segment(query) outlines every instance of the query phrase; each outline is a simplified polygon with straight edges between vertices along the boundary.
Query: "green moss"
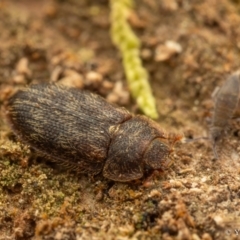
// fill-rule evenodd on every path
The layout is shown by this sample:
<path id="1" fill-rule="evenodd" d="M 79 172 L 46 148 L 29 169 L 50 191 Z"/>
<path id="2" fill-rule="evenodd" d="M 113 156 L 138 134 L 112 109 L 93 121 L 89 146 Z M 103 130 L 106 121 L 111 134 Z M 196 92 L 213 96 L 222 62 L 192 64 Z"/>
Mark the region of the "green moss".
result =
<path id="1" fill-rule="evenodd" d="M 147 71 L 143 68 L 142 62 L 140 58 L 140 41 L 132 30 L 127 20 L 130 11 L 133 6 L 133 0 L 111 0 L 111 32 L 112 40 L 119 49 L 122 55 L 123 59 L 123 64 L 125 72 L 127 78 L 130 91 L 133 97 L 136 101 L 140 109 L 148 116 L 152 118 L 157 118 L 158 114 L 156 108 L 155 100 L 152 94 L 151 88 L 149 84 Z"/>
<path id="2" fill-rule="evenodd" d="M 10 166 L 10 161 L 6 160 L 1 160 L 1 167 L 0 184 L 0 189 L 5 188 L 3 187 L 11 188 L 15 186 L 19 181 L 20 177 L 21 179 L 21 174 L 22 174 L 16 166 L 15 164 L 11 165 Z"/>
<path id="3" fill-rule="evenodd" d="M 41 218 L 42 215 L 51 216 L 62 216 L 68 214 L 63 210 L 66 202 L 71 205 L 79 201 L 80 196 L 78 178 L 73 174 L 65 173 L 59 174 L 52 169 L 43 165 L 34 165 L 24 168 L 17 164 L 6 159 L 1 161 L 0 189 L 1 202 L 8 206 L 11 208 L 16 208 L 23 207 L 36 216 Z M 73 215 L 80 216 L 82 217 L 81 208 L 76 208 Z M 6 212 L 10 212 L 10 209 L 6 208 Z M 3 217 L 0 212 L 0 219 Z M 15 196 L 13 198 L 9 196 Z"/>

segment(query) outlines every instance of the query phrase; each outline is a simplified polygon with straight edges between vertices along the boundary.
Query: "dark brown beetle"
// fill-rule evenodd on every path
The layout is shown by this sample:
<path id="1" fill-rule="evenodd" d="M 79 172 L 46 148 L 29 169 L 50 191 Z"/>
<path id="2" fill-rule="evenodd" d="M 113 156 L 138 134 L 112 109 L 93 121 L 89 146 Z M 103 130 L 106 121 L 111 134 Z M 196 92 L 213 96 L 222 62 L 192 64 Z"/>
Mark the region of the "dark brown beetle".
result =
<path id="1" fill-rule="evenodd" d="M 216 149 L 216 145 L 217 141 L 219 141 L 225 130 L 227 125 L 229 124 L 229 120 L 235 117 L 239 117 L 240 109 L 240 101 L 239 103 L 240 95 L 240 81 L 239 72 L 238 72 L 231 75 L 219 90 L 215 98 L 214 112 L 213 114 L 212 123 L 210 129 L 210 136 L 213 143 L 213 149 L 216 160 L 218 156 Z"/>
<path id="2" fill-rule="evenodd" d="M 18 92 L 10 99 L 7 105 L 7 118 L 14 132 L 24 141 L 38 151 L 46 155 L 55 162 L 59 163 L 69 169 L 73 169 L 80 173 L 86 173 L 90 175 L 95 175 L 102 172 L 104 177 L 116 181 L 124 182 L 142 178 L 147 170 L 157 170 L 166 169 L 170 164 L 169 154 L 171 153 L 173 144 L 181 138 L 179 135 L 168 135 L 163 132 L 155 122 L 143 116 L 133 116 L 126 109 L 113 106 L 105 101 L 102 97 L 85 91 L 72 88 L 67 88 L 60 85 L 34 85 Z"/>

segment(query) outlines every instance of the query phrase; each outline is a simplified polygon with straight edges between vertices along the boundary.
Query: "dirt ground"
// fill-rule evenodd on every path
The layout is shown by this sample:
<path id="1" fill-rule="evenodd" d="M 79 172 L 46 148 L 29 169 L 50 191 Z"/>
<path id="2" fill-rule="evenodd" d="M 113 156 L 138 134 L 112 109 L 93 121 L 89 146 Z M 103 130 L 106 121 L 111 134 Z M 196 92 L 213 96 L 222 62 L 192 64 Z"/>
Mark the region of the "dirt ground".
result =
<path id="1" fill-rule="evenodd" d="M 105 0 L 44 0 L 40 1 L 22 0 L 1 0 L 0 8 L 0 139 L 0 239 L 59 239 L 166 239 L 205 239 L 240 239 L 240 123 L 232 120 L 228 133 L 218 145 L 217 150 L 220 156 L 218 160 L 214 160 L 211 143 L 204 140 L 177 145 L 173 154 L 174 164 L 170 169 L 153 179 L 149 186 L 140 183 L 112 183 L 98 175 L 94 180 L 86 176 L 66 172 L 38 156 L 25 145 L 18 141 L 4 119 L 3 105 L 7 98 L 14 92 L 26 85 L 39 82 L 61 82 L 66 85 L 87 89 L 102 95 L 109 101 L 128 108 L 132 113 L 140 113 L 136 105 L 129 94 L 119 52 L 113 44 L 110 37 L 109 2 Z M 208 135 L 213 106 L 211 95 L 215 88 L 222 85 L 228 75 L 240 68 L 240 0 L 136 0 L 135 10 L 130 17 L 130 23 L 142 43 L 141 57 L 149 75 L 159 114 L 158 122 L 165 131 L 183 133 L 188 139 Z M 175 52 L 169 52 L 167 41 L 172 41 L 179 49 Z"/>

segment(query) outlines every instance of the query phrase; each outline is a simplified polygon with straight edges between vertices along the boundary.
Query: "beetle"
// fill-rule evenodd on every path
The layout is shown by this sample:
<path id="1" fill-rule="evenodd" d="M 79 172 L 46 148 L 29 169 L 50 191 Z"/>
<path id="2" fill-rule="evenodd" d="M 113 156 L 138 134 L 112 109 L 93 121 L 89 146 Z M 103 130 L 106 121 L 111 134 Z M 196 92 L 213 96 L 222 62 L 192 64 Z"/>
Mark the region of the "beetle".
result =
<path id="1" fill-rule="evenodd" d="M 161 130 L 158 124 L 144 116 L 138 115 L 134 116 L 124 108 L 114 106 L 98 95 L 85 91 L 54 84 L 36 84 L 19 91 L 13 96 L 9 100 L 6 106 L 6 114 L 8 122 L 15 133 L 21 139 L 39 152 L 44 154 L 52 160 L 70 169 L 93 176 L 102 172 L 103 176 L 108 179 L 121 182 L 126 182 L 142 178 L 146 172 L 150 171 L 167 169 L 171 163 L 169 156 L 175 143 L 181 139 L 181 136 L 176 134 L 167 134 Z"/>
<path id="2" fill-rule="evenodd" d="M 230 119 L 237 117 L 239 117 L 240 109 L 240 104 L 239 100 L 240 96 L 240 81 L 239 72 L 236 72 L 231 75 L 222 86 L 217 93 L 215 98 L 214 99 L 214 109 L 211 126 L 210 129 L 210 137 L 212 141 L 213 145 L 213 149 L 215 158 L 216 158 L 217 160 L 218 156 L 216 149 L 216 144 L 221 138 L 225 131 L 226 127 L 229 123 Z"/>

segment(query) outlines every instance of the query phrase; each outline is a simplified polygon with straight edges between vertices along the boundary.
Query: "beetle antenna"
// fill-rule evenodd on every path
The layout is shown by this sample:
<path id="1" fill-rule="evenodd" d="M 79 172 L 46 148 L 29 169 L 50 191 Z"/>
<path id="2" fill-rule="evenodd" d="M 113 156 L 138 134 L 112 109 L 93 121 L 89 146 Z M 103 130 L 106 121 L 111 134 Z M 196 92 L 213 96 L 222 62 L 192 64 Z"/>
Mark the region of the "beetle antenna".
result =
<path id="1" fill-rule="evenodd" d="M 168 135 L 168 139 L 171 146 L 173 146 L 176 142 L 180 141 L 181 142 L 183 138 L 184 138 L 182 134 L 170 133 Z"/>
<path id="2" fill-rule="evenodd" d="M 188 138 L 184 138 L 180 141 L 183 143 L 189 143 L 194 142 L 200 140 L 210 140 L 210 138 L 208 137 L 199 137 L 192 139 Z"/>

